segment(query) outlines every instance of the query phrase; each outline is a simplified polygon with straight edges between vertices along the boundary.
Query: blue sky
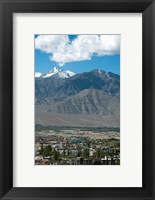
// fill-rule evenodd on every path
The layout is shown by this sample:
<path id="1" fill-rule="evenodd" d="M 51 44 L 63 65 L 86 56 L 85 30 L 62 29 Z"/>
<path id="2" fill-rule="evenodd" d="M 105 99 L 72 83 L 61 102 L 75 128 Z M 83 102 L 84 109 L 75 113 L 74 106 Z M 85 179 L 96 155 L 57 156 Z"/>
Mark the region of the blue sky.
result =
<path id="1" fill-rule="evenodd" d="M 102 69 L 108 72 L 112 72 L 120 75 L 120 39 L 119 35 L 60 35 L 35 35 L 35 72 L 45 73 L 54 68 L 54 67 L 58 67 L 63 70 L 68 70 L 72 71 L 76 73 L 80 73 L 90 71 L 94 69 Z"/>

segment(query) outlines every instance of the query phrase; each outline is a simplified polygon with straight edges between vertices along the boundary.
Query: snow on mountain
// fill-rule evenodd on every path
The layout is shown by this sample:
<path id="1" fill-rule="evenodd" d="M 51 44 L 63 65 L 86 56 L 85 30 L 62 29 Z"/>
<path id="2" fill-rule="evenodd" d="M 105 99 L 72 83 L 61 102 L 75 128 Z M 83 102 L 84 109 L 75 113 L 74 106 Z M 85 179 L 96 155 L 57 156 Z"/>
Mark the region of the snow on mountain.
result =
<path id="1" fill-rule="evenodd" d="M 47 78 L 53 76 L 55 76 L 59 78 L 68 78 L 75 75 L 75 73 L 68 70 L 64 71 L 55 67 L 53 67 L 55 68 L 51 70 L 47 73 L 42 76 L 42 78 Z"/>
<path id="2" fill-rule="evenodd" d="M 35 72 L 35 78 L 40 78 L 42 75 L 43 74 L 39 72 Z"/>
<path id="3" fill-rule="evenodd" d="M 53 70 L 51 70 L 43 75 L 43 78 L 47 78 L 54 75 L 59 73 L 59 68 L 58 70 L 55 66 Z"/>
<path id="4" fill-rule="evenodd" d="M 68 70 L 66 70 L 66 72 L 70 77 L 75 75 L 75 73 Z"/>

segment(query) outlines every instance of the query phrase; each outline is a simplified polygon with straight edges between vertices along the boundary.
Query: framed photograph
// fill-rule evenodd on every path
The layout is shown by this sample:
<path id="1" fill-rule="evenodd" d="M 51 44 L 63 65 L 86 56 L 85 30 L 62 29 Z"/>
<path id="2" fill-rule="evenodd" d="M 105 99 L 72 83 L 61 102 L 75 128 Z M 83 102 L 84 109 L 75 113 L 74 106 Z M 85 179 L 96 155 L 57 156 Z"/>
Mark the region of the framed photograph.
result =
<path id="1" fill-rule="evenodd" d="M 0 112 L 1 116 L 0 121 L 0 162 L 0 195 L 1 199 L 83 199 L 87 198 L 96 199 L 155 199 L 154 191 L 155 181 L 154 168 L 155 164 L 154 133 L 154 81 L 155 77 L 154 62 L 154 19 L 155 5 L 153 0 L 120 0 L 98 1 L 90 0 L 86 1 L 46 0 L 0 0 L 0 63 Z"/>
<path id="2" fill-rule="evenodd" d="M 45 35 L 35 35 L 35 165 L 120 165 L 120 74 L 120 35 L 97 35 L 93 34 L 89 35 Z M 47 64 L 43 60 L 45 55 L 48 57 Z M 104 71 L 107 67 L 108 72 Z M 49 53 L 52 56 L 49 58 Z"/>

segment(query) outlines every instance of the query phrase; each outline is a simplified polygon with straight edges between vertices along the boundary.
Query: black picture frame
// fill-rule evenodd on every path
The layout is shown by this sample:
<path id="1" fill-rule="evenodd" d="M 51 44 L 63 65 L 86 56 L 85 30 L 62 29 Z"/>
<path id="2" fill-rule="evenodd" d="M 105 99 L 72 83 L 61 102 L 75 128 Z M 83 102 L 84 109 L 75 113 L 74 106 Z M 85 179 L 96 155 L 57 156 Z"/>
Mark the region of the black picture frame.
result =
<path id="1" fill-rule="evenodd" d="M 41 199 L 39 200 L 48 199 L 66 200 L 69 199 L 106 199 L 110 200 L 127 199 L 138 199 L 155 200 L 155 132 L 154 134 L 155 127 L 154 123 L 155 105 L 155 56 L 154 52 L 155 44 L 155 2 L 152 0 L 77 0 L 0 0 L 0 195 L 1 199 Z M 13 13 L 52 13 L 50 12 L 59 13 L 74 12 L 97 13 L 101 12 L 110 13 L 114 12 L 117 13 L 142 13 L 142 24 L 143 26 L 142 31 L 143 39 L 142 43 L 143 47 L 143 94 L 143 108 L 142 106 L 143 114 L 143 123 L 142 127 L 143 133 L 143 187 L 131 188 L 86 188 L 72 188 L 74 187 L 66 188 L 17 188 L 13 187 Z"/>

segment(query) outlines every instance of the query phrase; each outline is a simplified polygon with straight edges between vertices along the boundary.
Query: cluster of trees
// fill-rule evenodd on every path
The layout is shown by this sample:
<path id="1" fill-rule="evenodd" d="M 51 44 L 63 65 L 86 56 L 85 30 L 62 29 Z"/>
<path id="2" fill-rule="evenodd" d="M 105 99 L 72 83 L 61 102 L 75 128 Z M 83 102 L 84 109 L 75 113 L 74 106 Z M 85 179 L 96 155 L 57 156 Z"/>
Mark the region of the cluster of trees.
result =
<path id="1" fill-rule="evenodd" d="M 51 149 L 53 148 L 49 145 L 47 146 L 43 149 L 40 151 L 42 152 L 40 152 L 43 157 L 52 156 L 54 160 L 59 160 L 60 156 L 60 155 L 59 151 L 54 150 L 56 149 Z"/>
<path id="2" fill-rule="evenodd" d="M 86 141 L 83 145 L 83 146 L 77 144 L 76 151 L 77 149 L 76 156 L 75 154 L 71 152 L 71 150 L 69 146 L 64 149 L 62 154 L 59 154 L 61 153 L 53 148 L 53 150 L 51 146 L 51 145 L 46 146 L 46 147 L 41 149 L 40 153 L 43 157 L 52 156 L 53 158 L 53 160 L 58 161 L 62 158 L 71 158 L 69 159 L 76 157 L 90 158 L 89 149 L 92 145 L 96 152 L 94 152 L 92 158 L 94 159 L 98 159 L 103 158 L 106 156 L 110 157 L 114 157 L 114 155 L 118 155 L 120 152 L 119 148 L 120 146 L 120 141 L 112 138 L 113 139 L 109 139 L 103 142 L 106 146 L 107 147 L 103 149 L 95 146 L 99 144 L 99 141 L 93 140 L 86 140 Z"/>
<path id="3" fill-rule="evenodd" d="M 106 156 L 110 157 L 114 157 L 114 155 L 118 155 L 119 153 L 119 149 L 111 148 L 110 147 L 105 149 L 97 148 L 95 153 L 94 151 L 92 158 L 94 159 L 98 159 L 103 158 Z M 77 155 L 78 157 L 89 158 L 90 158 L 89 152 L 89 148 L 84 148 L 83 151 L 81 147 L 80 149 L 79 147 Z"/>

